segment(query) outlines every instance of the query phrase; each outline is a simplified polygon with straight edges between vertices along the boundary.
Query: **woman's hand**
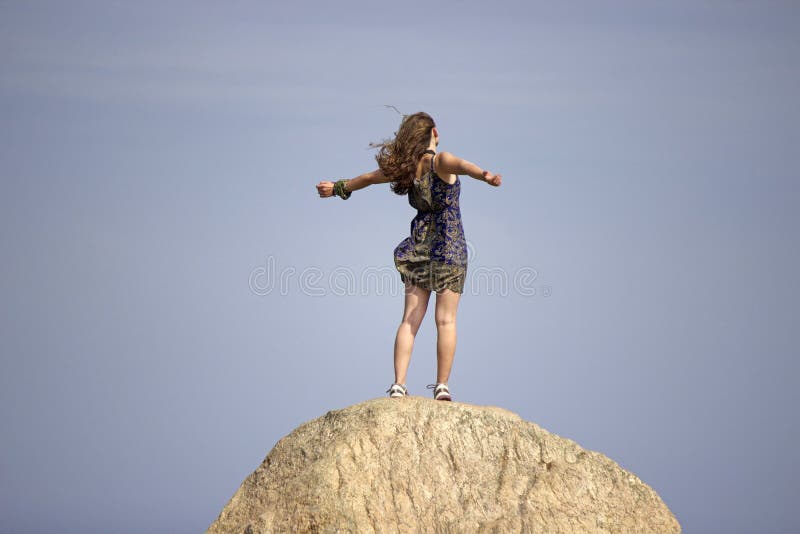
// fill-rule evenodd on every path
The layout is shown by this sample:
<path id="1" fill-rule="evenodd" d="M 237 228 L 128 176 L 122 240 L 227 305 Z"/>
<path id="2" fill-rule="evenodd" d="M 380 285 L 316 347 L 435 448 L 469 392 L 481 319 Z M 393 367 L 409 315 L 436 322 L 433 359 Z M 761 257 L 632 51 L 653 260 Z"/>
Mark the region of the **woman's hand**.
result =
<path id="1" fill-rule="evenodd" d="M 483 174 L 483 178 L 489 185 L 496 186 L 501 186 L 502 176 L 500 175 L 495 175 L 488 171 L 489 170 L 484 170 L 482 174 Z"/>
<path id="2" fill-rule="evenodd" d="M 329 197 L 333 196 L 333 190 L 334 182 L 328 181 L 321 181 L 316 187 L 321 198 Z"/>

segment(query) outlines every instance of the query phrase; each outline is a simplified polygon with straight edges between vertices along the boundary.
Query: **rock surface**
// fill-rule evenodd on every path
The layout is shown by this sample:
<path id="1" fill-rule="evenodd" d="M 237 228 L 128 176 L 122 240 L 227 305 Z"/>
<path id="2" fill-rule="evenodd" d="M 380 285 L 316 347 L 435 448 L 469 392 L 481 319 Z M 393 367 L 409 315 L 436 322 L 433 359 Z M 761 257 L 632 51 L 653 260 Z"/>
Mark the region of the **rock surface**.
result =
<path id="1" fill-rule="evenodd" d="M 598 533 L 681 532 L 679 523 L 657 494 L 640 479 L 600 453 L 583 449 L 571 440 L 557 436 L 505 409 L 410 396 L 398 399 L 378 398 L 328 413 L 302 425 L 280 440 L 262 463 L 242 484 L 210 527 L 208 533 L 327 532 L 457 532 Z"/>

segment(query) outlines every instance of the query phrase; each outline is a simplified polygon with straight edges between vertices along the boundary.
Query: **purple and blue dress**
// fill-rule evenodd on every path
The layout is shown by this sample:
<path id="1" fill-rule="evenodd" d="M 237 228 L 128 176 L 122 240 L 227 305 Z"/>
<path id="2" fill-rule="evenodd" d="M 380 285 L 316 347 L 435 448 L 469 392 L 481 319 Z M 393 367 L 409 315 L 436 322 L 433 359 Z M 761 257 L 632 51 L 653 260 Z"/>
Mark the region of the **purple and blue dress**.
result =
<path id="1" fill-rule="evenodd" d="M 438 292 L 448 288 L 457 293 L 463 293 L 467 270 L 467 249 L 461 217 L 459 201 L 461 184 L 458 175 L 454 184 L 448 184 L 437 175 L 434 169 L 434 162 L 436 154 L 432 149 L 424 152 L 433 154 L 430 170 L 425 172 L 419 179 L 415 179 L 408 193 L 409 204 L 418 211 L 410 225 L 410 235 L 397 245 L 394 251 L 395 265 L 404 283 L 409 283 L 428 290 Z"/>

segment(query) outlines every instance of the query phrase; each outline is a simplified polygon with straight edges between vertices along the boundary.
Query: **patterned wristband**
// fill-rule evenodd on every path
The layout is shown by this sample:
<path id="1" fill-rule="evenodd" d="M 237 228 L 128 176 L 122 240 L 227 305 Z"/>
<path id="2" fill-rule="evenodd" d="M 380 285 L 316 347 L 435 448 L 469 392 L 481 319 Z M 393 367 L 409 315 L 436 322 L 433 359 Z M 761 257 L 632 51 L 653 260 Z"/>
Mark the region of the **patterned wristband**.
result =
<path id="1" fill-rule="evenodd" d="M 343 179 L 339 179 L 341 180 L 336 181 L 333 189 L 334 195 L 338 196 L 343 199 L 347 199 L 351 196 L 352 192 L 345 190 L 345 184 L 347 180 Z"/>

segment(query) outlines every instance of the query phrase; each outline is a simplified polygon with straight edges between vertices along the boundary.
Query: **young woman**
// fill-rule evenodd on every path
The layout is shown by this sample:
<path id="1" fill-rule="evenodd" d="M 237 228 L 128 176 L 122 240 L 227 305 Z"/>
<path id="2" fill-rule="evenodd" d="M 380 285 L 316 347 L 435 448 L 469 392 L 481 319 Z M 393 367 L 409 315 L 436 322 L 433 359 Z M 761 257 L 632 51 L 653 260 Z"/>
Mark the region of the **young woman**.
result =
<path id="1" fill-rule="evenodd" d="M 319 182 L 316 187 L 321 198 L 337 196 L 347 200 L 352 192 L 371 185 L 390 182 L 393 193 L 408 196 L 409 204 L 418 211 L 410 226 L 410 234 L 394 250 L 395 265 L 405 286 L 405 305 L 402 320 L 397 331 L 394 347 L 395 381 L 387 391 L 391 397 L 404 397 L 409 393 L 405 383 L 415 337 L 427 310 L 430 292 L 436 292 L 435 319 L 437 330 L 437 383 L 427 385 L 436 400 L 452 400 L 447 384 L 453 362 L 456 344 L 456 317 L 459 300 L 464 288 L 467 269 L 467 251 L 459 205 L 461 183 L 458 175 L 466 175 L 494 186 L 501 185 L 501 175 L 496 175 L 448 152 L 436 152 L 440 137 L 434 121 L 428 113 L 419 112 L 404 117 L 394 139 L 370 145 L 380 149 L 376 157 L 379 168 L 354 178 Z"/>

